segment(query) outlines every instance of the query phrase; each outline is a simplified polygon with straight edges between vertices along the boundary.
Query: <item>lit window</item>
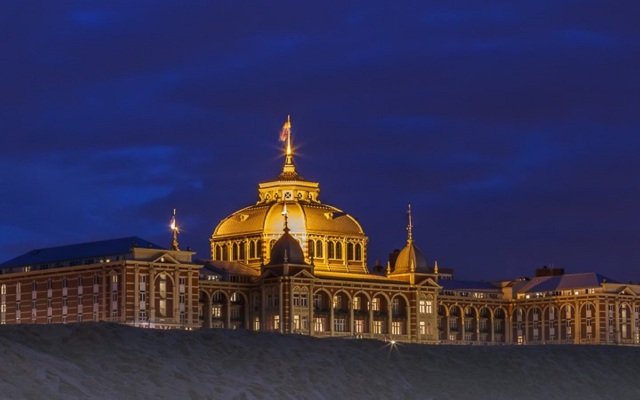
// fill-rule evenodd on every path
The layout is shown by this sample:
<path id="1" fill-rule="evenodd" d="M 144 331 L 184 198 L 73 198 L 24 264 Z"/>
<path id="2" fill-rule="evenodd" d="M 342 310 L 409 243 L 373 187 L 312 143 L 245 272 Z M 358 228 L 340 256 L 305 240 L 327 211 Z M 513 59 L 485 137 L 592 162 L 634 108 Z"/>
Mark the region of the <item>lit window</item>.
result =
<path id="1" fill-rule="evenodd" d="M 342 297 L 339 295 L 337 295 L 333 297 L 333 308 L 336 309 L 341 309 L 342 307 Z"/>
<path id="2" fill-rule="evenodd" d="M 325 330 L 325 319 L 320 317 L 316 317 L 315 319 L 314 317 L 314 331 L 317 332 L 324 332 Z"/>
<path id="3" fill-rule="evenodd" d="M 222 308 L 219 306 L 213 306 L 211 309 L 211 314 L 213 318 L 221 318 L 222 312 Z"/>
<path id="4" fill-rule="evenodd" d="M 373 333 L 376 334 L 382 334 L 384 333 L 383 329 L 383 325 L 382 321 L 378 320 L 375 320 L 373 323 Z"/>
<path id="5" fill-rule="evenodd" d="M 353 298 L 353 309 L 356 310 L 360 310 L 361 306 L 361 301 L 360 297 L 357 296 Z"/>
<path id="6" fill-rule="evenodd" d="M 162 317 L 165 317 L 167 312 L 166 309 L 166 300 L 164 299 L 160 299 L 159 304 L 159 312 Z"/>
<path id="7" fill-rule="evenodd" d="M 392 324 L 392 334 L 395 335 L 401 335 L 403 334 L 402 329 L 402 323 L 398 321 L 393 321 Z"/>

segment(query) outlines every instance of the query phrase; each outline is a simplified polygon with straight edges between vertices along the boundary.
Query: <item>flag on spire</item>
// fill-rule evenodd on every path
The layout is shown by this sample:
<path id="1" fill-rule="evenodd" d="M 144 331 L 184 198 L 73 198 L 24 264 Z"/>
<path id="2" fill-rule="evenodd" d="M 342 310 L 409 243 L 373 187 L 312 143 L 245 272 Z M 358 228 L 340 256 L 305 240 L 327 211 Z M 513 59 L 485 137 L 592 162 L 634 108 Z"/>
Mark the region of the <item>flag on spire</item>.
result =
<path id="1" fill-rule="evenodd" d="M 173 210 L 173 215 L 170 222 L 170 227 L 172 231 L 177 231 L 178 229 L 176 221 L 176 209 Z"/>
<path id="2" fill-rule="evenodd" d="M 173 215 L 170 222 L 170 227 L 173 233 L 173 239 L 172 243 L 171 250 L 178 251 L 179 251 L 178 243 L 177 238 L 179 232 L 179 228 L 176 221 L 176 210 L 174 207 L 173 214 Z"/>
<path id="3" fill-rule="evenodd" d="M 284 124 L 280 132 L 279 140 L 282 142 L 286 141 L 290 133 L 291 128 L 290 117 L 289 115 L 287 120 Z"/>

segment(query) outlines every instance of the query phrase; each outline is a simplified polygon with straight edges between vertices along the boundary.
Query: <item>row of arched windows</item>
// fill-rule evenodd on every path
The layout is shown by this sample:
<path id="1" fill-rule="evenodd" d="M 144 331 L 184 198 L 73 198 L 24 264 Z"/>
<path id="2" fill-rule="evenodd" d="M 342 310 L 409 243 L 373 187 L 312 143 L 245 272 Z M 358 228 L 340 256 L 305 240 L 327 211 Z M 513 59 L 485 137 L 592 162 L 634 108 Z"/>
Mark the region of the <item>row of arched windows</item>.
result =
<path id="1" fill-rule="evenodd" d="M 235 242 L 230 244 L 216 244 L 214 247 L 214 256 L 215 260 L 228 261 L 241 261 L 246 259 L 246 249 L 245 242 Z M 343 259 L 343 242 L 331 240 L 327 242 L 326 252 L 329 259 L 339 260 Z M 362 261 L 363 253 L 363 248 L 361 243 L 353 243 L 349 242 L 346 246 L 346 260 L 351 261 Z M 323 241 L 311 239 L 308 242 L 308 255 L 312 258 L 324 258 L 324 250 Z M 248 241 L 248 259 L 255 259 L 260 258 L 262 249 L 262 241 L 259 239 Z M 269 248 L 273 247 L 275 240 L 271 240 L 269 244 Z"/>
<path id="2" fill-rule="evenodd" d="M 327 257 L 330 259 L 343 259 L 343 246 L 341 241 L 327 241 Z M 347 261 L 362 261 L 362 245 L 359 243 L 348 243 L 347 244 Z M 323 244 L 321 240 L 315 240 L 311 239 L 308 243 L 308 251 L 309 257 L 319 258 L 323 258 Z"/>
<path id="3" fill-rule="evenodd" d="M 229 245 L 227 244 L 215 244 L 215 252 L 214 256 L 216 260 L 228 261 L 229 260 L 235 261 L 240 260 L 245 260 L 246 254 L 246 249 L 245 242 L 235 242 Z M 248 243 L 248 258 L 253 259 L 260 258 L 261 254 L 262 242 L 259 238 L 258 240 L 250 240 Z"/>

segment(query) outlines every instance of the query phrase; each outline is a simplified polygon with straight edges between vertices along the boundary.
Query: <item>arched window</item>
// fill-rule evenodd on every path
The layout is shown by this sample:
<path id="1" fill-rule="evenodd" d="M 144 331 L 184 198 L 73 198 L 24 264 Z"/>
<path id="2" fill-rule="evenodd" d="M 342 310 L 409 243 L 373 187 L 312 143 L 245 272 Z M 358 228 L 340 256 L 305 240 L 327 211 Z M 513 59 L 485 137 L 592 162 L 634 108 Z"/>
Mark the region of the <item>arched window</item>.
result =
<path id="1" fill-rule="evenodd" d="M 351 242 L 347 243 L 347 259 L 349 260 L 353 260 L 354 258 L 354 248 L 353 243 L 349 243 Z"/>
<path id="2" fill-rule="evenodd" d="M 219 245 L 215 245 L 215 260 L 221 260 L 222 258 L 222 247 Z"/>
<path id="3" fill-rule="evenodd" d="M 335 246 L 334 242 L 330 241 L 327 243 L 328 249 L 328 258 L 331 259 L 335 258 Z"/>
<path id="4" fill-rule="evenodd" d="M 309 240 L 308 245 L 308 254 L 310 258 L 315 257 L 315 241 L 313 240 Z"/>
<path id="5" fill-rule="evenodd" d="M 238 260 L 239 258 L 239 248 L 238 243 L 233 243 L 232 247 L 233 251 L 232 252 L 232 260 Z"/>
<path id="6" fill-rule="evenodd" d="M 239 258 L 240 260 L 244 260 L 245 258 L 245 244 L 244 242 L 240 242 L 238 248 L 239 246 Z"/>
<path id="7" fill-rule="evenodd" d="M 227 261 L 229 257 L 229 250 L 228 245 L 224 244 L 226 245 L 222 245 L 222 260 Z"/>
<path id="8" fill-rule="evenodd" d="M 336 245 L 336 258 L 338 259 L 342 259 L 342 244 L 341 242 L 337 242 Z"/>
<path id="9" fill-rule="evenodd" d="M 315 252 L 315 257 L 318 258 L 322 258 L 323 256 L 323 245 L 321 241 L 319 240 L 316 241 Z"/>
<path id="10" fill-rule="evenodd" d="M 355 246 L 355 260 L 357 261 L 361 261 L 362 259 L 362 248 L 360 243 L 357 243 Z"/>
<path id="11" fill-rule="evenodd" d="M 256 254 L 255 241 L 253 241 L 253 240 L 249 242 L 249 258 L 256 258 Z"/>

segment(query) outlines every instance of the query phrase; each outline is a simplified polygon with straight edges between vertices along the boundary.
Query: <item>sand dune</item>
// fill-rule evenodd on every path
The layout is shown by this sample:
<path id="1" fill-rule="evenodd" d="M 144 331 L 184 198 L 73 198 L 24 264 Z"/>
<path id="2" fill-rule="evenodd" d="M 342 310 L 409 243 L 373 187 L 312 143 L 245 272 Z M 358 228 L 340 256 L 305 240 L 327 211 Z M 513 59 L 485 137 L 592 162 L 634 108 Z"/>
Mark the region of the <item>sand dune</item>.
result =
<path id="1" fill-rule="evenodd" d="M 415 399 L 575 399 L 640 398 L 639 365 L 640 348 L 607 346 L 452 346 L 398 345 L 368 340 L 314 338 L 242 331 L 210 330 L 188 331 L 163 331 L 132 328 L 113 324 L 83 324 L 85 325 L 6 326 L 0 327 L 0 344 L 2 359 L 0 366 L 0 397 L 8 399 L 50 399 L 91 398 L 118 399 L 141 398 L 202 399 L 332 399 L 336 398 Z"/>

